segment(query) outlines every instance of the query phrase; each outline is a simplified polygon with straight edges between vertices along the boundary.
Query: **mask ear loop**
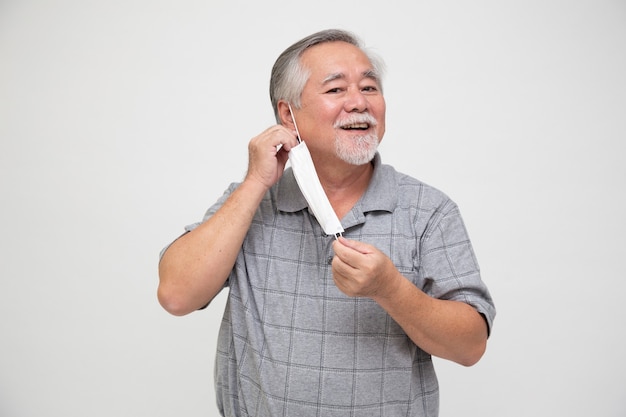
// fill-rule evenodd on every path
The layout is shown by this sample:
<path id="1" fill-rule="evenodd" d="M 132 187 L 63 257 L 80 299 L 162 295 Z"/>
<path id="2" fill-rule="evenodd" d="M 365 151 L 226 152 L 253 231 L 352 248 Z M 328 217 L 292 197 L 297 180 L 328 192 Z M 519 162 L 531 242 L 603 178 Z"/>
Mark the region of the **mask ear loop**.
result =
<path id="1" fill-rule="evenodd" d="M 298 128 L 296 122 L 294 114 L 291 106 L 289 102 L 287 102 L 290 113 L 292 117 L 292 121 L 293 121 L 297 136 L 297 140 L 299 144 L 300 143 L 302 142 Z"/>

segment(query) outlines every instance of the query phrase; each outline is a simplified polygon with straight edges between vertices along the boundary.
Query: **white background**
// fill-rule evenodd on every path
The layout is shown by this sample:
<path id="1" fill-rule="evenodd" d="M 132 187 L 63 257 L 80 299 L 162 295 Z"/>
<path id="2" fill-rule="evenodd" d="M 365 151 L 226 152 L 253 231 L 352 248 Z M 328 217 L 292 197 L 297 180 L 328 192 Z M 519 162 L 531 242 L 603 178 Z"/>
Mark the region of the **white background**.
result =
<path id="1" fill-rule="evenodd" d="M 216 337 L 224 301 L 224 293 L 206 310 L 181 318 L 169 316 L 156 302 L 158 252 L 190 223 L 197 221 L 231 181 L 241 180 L 246 169 L 248 140 L 274 123 L 268 95 L 269 71 L 276 57 L 289 44 L 317 30 L 334 27 L 352 30 L 386 59 L 387 133 L 381 147 L 383 161 L 445 191 L 460 205 L 486 281 L 499 311 L 485 357 L 471 369 L 437 359 L 441 388 L 441 416 L 626 416 L 626 309 L 624 305 L 626 245 L 625 151 L 626 127 L 626 1 L 616 0 L 349 1 L 325 0 L 303 3 L 289 1 L 3 0 L 0 5 L 0 417 L 55 416 L 216 416 L 213 388 L 213 365 Z"/>

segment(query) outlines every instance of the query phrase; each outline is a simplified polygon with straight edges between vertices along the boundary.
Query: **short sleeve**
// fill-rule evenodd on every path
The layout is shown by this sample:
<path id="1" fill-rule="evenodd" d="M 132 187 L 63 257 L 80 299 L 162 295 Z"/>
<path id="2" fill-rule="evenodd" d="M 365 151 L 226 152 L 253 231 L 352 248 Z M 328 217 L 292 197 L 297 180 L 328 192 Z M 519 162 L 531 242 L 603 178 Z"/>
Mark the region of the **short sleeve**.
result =
<path id="1" fill-rule="evenodd" d="M 464 302 L 472 306 L 485 317 L 490 333 L 496 313 L 492 298 L 487 287 L 481 278 L 480 271 L 466 228 L 458 208 L 452 201 L 448 200 L 434 215 L 421 243 L 420 269 L 422 277 L 427 284 L 425 290 L 432 296 L 439 299 L 452 300 Z"/>

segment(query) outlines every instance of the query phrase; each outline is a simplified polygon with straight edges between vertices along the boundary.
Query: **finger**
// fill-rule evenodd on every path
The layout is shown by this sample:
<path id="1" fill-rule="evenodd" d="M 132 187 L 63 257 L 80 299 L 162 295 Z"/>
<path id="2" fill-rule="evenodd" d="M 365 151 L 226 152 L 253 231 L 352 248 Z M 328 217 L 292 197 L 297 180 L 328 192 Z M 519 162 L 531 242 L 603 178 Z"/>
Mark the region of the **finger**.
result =
<path id="1" fill-rule="evenodd" d="M 333 274 L 342 277 L 346 277 L 355 271 L 355 268 L 351 265 L 347 263 L 338 256 L 333 259 L 332 266 Z"/>
<path id="2" fill-rule="evenodd" d="M 297 136 L 295 132 L 281 125 L 276 125 L 270 128 L 269 135 L 270 140 L 273 146 L 278 147 L 287 151 L 294 147 L 298 144 L 297 140 Z"/>
<path id="3" fill-rule="evenodd" d="M 343 242 L 336 240 L 333 244 L 333 248 L 335 252 L 335 256 L 337 260 L 347 268 L 354 269 L 358 268 L 358 265 L 362 262 L 364 254 L 347 245 Z"/>
<path id="4" fill-rule="evenodd" d="M 269 127 L 256 137 L 253 141 L 264 147 L 269 145 L 275 149 L 284 146 L 287 151 L 293 146 L 297 145 L 296 133 L 281 125 L 274 125 Z"/>
<path id="5" fill-rule="evenodd" d="M 368 254 L 373 252 L 371 245 L 366 244 L 366 243 L 355 240 L 348 239 L 342 236 L 340 236 L 336 241 L 344 246 L 358 252 L 362 254 Z"/>
<path id="6" fill-rule="evenodd" d="M 282 142 L 283 150 L 284 148 L 287 152 L 298 145 L 297 136 L 297 134 L 293 131 L 288 131 L 288 134 L 284 142 Z"/>
<path id="7" fill-rule="evenodd" d="M 289 154 L 285 147 L 281 147 L 277 152 L 276 156 L 278 159 L 282 167 L 284 167 L 286 164 L 289 157 L 288 154 Z"/>

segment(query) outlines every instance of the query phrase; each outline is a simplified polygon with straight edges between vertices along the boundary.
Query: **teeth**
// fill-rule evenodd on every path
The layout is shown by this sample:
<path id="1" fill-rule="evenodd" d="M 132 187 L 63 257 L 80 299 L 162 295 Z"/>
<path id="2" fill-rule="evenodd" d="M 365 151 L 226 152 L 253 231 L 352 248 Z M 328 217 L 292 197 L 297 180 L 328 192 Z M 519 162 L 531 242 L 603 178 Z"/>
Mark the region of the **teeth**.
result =
<path id="1" fill-rule="evenodd" d="M 340 128 L 346 130 L 354 129 L 361 130 L 367 130 L 376 126 L 377 122 L 375 118 L 369 113 L 364 113 L 362 114 L 352 114 L 348 116 L 342 120 L 337 120 L 333 127 L 336 128 Z"/>
<path id="2" fill-rule="evenodd" d="M 356 124 L 352 124 L 343 126 L 342 128 L 345 129 L 366 129 L 368 128 L 368 124 L 366 123 L 358 123 Z"/>

